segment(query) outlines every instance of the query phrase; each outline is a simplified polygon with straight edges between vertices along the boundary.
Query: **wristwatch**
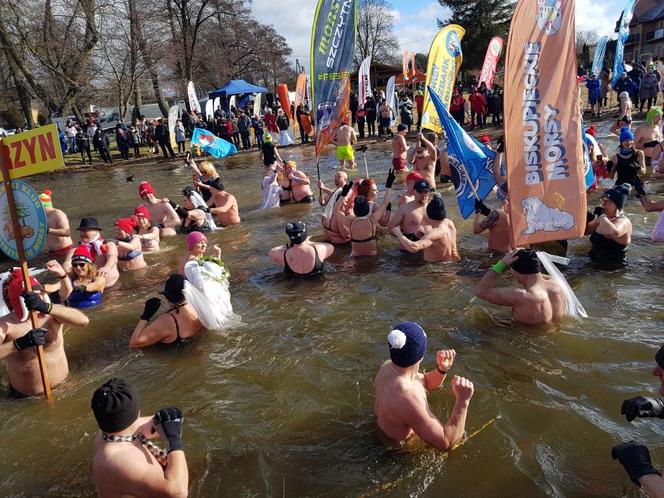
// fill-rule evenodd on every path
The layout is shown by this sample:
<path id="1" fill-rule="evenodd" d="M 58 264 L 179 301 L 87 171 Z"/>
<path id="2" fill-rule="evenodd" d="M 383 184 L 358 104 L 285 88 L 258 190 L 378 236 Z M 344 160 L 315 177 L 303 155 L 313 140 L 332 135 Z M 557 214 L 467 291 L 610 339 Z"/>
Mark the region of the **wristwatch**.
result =
<path id="1" fill-rule="evenodd" d="M 442 370 L 437 366 L 436 368 L 438 372 L 442 375 L 447 375 L 449 371 L 450 370 Z"/>

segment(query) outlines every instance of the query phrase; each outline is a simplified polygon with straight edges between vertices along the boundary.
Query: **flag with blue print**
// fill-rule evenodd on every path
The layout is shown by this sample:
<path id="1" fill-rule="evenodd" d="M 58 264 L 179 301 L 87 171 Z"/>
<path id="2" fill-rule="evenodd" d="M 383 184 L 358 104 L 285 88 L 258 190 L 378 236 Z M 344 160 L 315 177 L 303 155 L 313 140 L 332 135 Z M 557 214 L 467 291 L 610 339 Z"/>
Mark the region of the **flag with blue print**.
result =
<path id="1" fill-rule="evenodd" d="M 428 86 L 428 91 L 448 140 L 447 153 L 460 211 L 464 219 L 468 218 L 474 211 L 476 193 L 483 201 L 496 185 L 496 181 L 492 166 L 496 153 L 487 148 L 465 132 L 463 128 L 453 119 L 439 97 L 432 88 Z"/>
<path id="2" fill-rule="evenodd" d="M 591 141 L 588 134 L 586 133 L 586 129 L 583 123 L 581 124 L 582 134 L 582 138 L 585 172 L 585 184 L 586 190 L 590 189 L 594 185 L 595 179 L 589 148 L 592 142 Z"/>
<path id="3" fill-rule="evenodd" d="M 218 137 L 206 130 L 198 128 L 194 128 L 190 144 L 193 146 L 198 146 L 202 149 L 218 159 L 225 157 L 231 154 L 236 154 L 237 152 L 236 146 Z"/>

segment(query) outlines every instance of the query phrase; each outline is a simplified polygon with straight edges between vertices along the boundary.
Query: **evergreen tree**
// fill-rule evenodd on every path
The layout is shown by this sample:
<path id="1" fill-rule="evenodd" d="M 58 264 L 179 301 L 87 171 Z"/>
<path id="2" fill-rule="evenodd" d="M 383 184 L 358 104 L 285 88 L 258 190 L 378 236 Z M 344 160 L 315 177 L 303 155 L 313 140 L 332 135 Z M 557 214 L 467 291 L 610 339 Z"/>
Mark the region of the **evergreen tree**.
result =
<path id="1" fill-rule="evenodd" d="M 448 24 L 457 24 L 465 28 L 466 32 L 462 40 L 463 58 L 463 69 L 481 69 L 489 42 L 495 36 L 502 36 L 507 43 L 510 24 L 515 5 L 514 1 L 510 0 L 438 0 L 441 6 L 451 9 L 451 16 L 446 19 L 438 19 L 438 26 L 442 27 Z"/>

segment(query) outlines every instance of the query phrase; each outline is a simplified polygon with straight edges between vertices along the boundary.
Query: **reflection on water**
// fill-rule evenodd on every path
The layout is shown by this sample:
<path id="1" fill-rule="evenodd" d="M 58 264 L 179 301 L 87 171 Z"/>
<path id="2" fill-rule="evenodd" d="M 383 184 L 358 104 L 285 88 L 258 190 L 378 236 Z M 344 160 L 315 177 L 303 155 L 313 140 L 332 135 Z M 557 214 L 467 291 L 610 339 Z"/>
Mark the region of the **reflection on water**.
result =
<path id="1" fill-rule="evenodd" d="M 191 496 L 306 496 L 539 496 L 600 497 L 621 495 L 628 480 L 608 450 L 618 441 L 637 438 L 654 447 L 660 445 L 664 431 L 655 420 L 628 424 L 618 414 L 622 399 L 655 389 L 650 369 L 664 320 L 659 290 L 663 288 L 662 247 L 650 244 L 648 236 L 658 214 L 644 212 L 635 199 L 625 209 L 636 227 L 628 269 L 603 274 L 586 267 L 587 240 L 570 243 L 571 266 L 565 273 L 591 318 L 546 329 L 526 329 L 512 325 L 508 312 L 474 299 L 473 287 L 495 258 L 486 255 L 484 239 L 472 235 L 471 220 L 460 220 L 450 191 L 444 193 L 451 217 L 458 226 L 461 263 L 433 266 L 402 255 L 394 238 L 382 236 L 380 257 L 351 261 L 348 247 L 338 247 L 321 282 L 287 281 L 265 255 L 271 247 L 285 242 L 284 223 L 300 219 L 314 224 L 313 234 L 320 235 L 318 206 L 292 206 L 260 212 L 262 170 L 258 157 L 245 155 L 224 161 L 221 178 L 239 202 L 243 224 L 212 234 L 210 243 L 219 243 L 230 272 L 233 304 L 243 323 L 229 331 L 205 333 L 179 350 L 158 347 L 133 353 L 126 345 L 146 298 L 156 295 L 184 249 L 183 238 L 168 239 L 160 253 L 147 255 L 148 270 L 123 276 L 119 285 L 105 295 L 103 307 L 90 313 L 90 327 L 66 330 L 66 347 L 72 372 L 66 383 L 54 391 L 57 402 L 1 400 L 0 487 L 1 496 L 90 496 L 94 491 L 90 476 L 90 455 L 96 426 L 88 406 L 93 389 L 111 376 L 122 376 L 139 387 L 144 414 L 172 404 L 181 407 L 186 415 L 184 437 L 191 477 Z M 477 386 L 467 423 L 470 432 L 497 416 L 502 417 L 447 457 L 427 448 L 411 453 L 389 451 L 378 441 L 373 420 L 373 376 L 387 356 L 386 337 L 390 324 L 404 319 L 421 321 L 431 340 L 424 367 L 433 368 L 435 348 L 455 348 L 458 354 L 454 373 L 470 377 Z M 179 199 L 181 188 L 192 179 L 188 170 L 176 164 L 157 164 L 33 179 L 35 188 L 51 187 L 55 206 L 66 210 L 74 227 L 82 215 L 95 215 L 110 233 L 115 218 L 131 214 L 138 202 L 137 181 L 150 179 L 159 195 Z M 389 165 L 389 145 L 375 144 L 367 152 L 369 168 L 382 184 Z M 431 410 L 445 421 L 455 399 L 447 386 L 430 395 Z M 285 158 L 292 154 L 314 181 L 313 148 L 283 152 Z M 335 161 L 331 154 L 320 163 L 324 182 L 332 182 Z M 663 462 L 664 452 L 653 450 L 655 463 Z M 125 182 L 127 174 L 135 175 L 136 183 Z M 0 371 L 0 380 L 6 388 L 6 372 Z"/>

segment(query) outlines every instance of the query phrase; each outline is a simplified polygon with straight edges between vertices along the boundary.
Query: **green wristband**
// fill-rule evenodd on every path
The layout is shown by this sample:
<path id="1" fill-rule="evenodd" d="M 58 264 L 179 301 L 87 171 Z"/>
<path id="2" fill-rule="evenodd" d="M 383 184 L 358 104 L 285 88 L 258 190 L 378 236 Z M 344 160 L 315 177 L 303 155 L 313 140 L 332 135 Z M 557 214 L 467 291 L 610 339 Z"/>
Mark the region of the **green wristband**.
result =
<path id="1" fill-rule="evenodd" d="M 505 263 L 501 260 L 498 261 L 498 262 L 494 264 L 491 268 L 491 270 L 498 274 L 500 274 L 504 272 L 506 268 L 506 267 Z"/>

